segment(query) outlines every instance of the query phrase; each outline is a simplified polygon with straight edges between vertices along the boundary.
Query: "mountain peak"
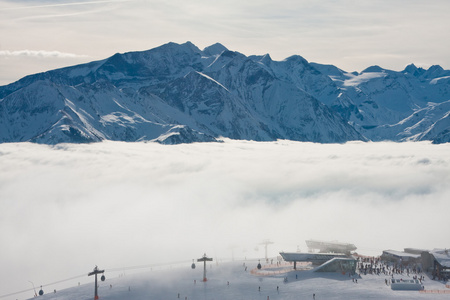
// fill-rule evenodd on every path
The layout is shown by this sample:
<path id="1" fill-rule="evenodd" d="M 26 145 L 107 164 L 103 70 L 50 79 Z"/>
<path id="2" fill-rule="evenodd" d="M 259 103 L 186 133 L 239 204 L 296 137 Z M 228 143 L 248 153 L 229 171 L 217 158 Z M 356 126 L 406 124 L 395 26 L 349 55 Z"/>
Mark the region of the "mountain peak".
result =
<path id="1" fill-rule="evenodd" d="M 179 54 L 180 52 L 201 53 L 201 50 L 196 46 L 192 43 L 188 41 L 182 44 L 179 44 L 174 42 L 170 42 L 150 50 L 148 51 L 155 52 L 162 51 L 168 54 L 173 55 Z"/>
<path id="2" fill-rule="evenodd" d="M 308 61 L 306 59 L 299 55 L 292 55 L 284 60 L 285 62 L 294 63 L 308 64 Z"/>
<path id="3" fill-rule="evenodd" d="M 444 69 L 439 65 L 433 65 L 426 71 L 443 71 Z"/>
<path id="4" fill-rule="evenodd" d="M 273 61 L 270 55 L 269 54 L 266 54 L 262 55 L 255 55 L 247 57 L 249 58 L 253 61 L 260 63 L 264 65 L 269 66 Z"/>
<path id="5" fill-rule="evenodd" d="M 261 62 L 265 64 L 267 63 L 270 63 L 272 60 L 271 56 L 269 55 L 271 54 L 266 54 L 262 57 Z"/>
<path id="6" fill-rule="evenodd" d="M 216 43 L 214 44 L 204 48 L 203 51 L 204 54 L 208 56 L 220 55 L 223 52 L 228 50 L 226 47 L 219 43 Z"/>
<path id="7" fill-rule="evenodd" d="M 412 63 L 405 67 L 405 69 L 401 72 L 406 74 L 407 73 L 417 77 L 421 76 L 425 71 L 423 68 L 417 67 Z"/>
<path id="8" fill-rule="evenodd" d="M 377 65 L 373 65 L 375 66 L 371 66 L 362 71 L 361 73 L 377 73 L 385 71 L 386 70 Z"/>
<path id="9" fill-rule="evenodd" d="M 424 73 L 424 77 L 427 78 L 436 78 L 440 77 L 444 75 L 445 71 L 440 65 L 433 65 Z"/>
<path id="10" fill-rule="evenodd" d="M 180 45 L 183 46 L 191 50 L 196 53 L 200 53 L 201 51 L 198 47 L 191 42 L 189 41 L 188 41 L 183 44 Z"/>
<path id="11" fill-rule="evenodd" d="M 409 70 L 414 71 L 418 69 L 415 65 L 416 64 L 412 63 L 408 65 L 407 65 L 404 70 L 406 71 Z"/>

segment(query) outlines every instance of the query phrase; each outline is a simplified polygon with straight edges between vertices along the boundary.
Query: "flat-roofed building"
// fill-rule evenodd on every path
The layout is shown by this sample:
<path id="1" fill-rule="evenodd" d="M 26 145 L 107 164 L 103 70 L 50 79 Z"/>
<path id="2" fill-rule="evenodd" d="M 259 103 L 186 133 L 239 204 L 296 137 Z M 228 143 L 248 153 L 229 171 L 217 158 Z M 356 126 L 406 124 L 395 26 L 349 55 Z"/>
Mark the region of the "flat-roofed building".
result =
<path id="1" fill-rule="evenodd" d="M 411 248 L 404 248 L 404 252 L 406 253 L 417 254 L 421 255 L 423 252 L 427 252 L 430 251 L 425 249 Z"/>
<path id="2" fill-rule="evenodd" d="M 346 273 L 355 274 L 357 263 L 357 261 L 353 258 L 349 258 L 335 257 L 316 268 L 315 272 L 333 272 Z"/>
<path id="3" fill-rule="evenodd" d="M 348 243 L 332 242 L 313 240 L 306 240 L 307 247 L 308 247 L 310 251 L 318 250 L 320 254 L 321 253 L 343 253 L 348 255 L 352 251 L 354 251 L 358 248 L 353 244 Z"/>
<path id="4" fill-rule="evenodd" d="M 411 263 L 418 262 L 421 258 L 421 254 L 416 254 L 399 251 L 393 250 L 384 250 L 380 258 L 386 261 L 391 261 L 393 262 L 406 264 Z"/>
<path id="5" fill-rule="evenodd" d="M 320 265 L 334 258 L 347 258 L 347 255 L 346 255 L 342 253 L 311 253 L 289 252 L 280 252 L 280 254 L 285 261 L 294 263 L 294 269 L 296 269 L 296 263 L 299 262 L 310 262 L 314 265 Z"/>
<path id="6" fill-rule="evenodd" d="M 435 249 L 428 252 L 421 253 L 422 263 L 424 270 L 432 272 L 434 276 L 443 279 L 450 279 L 450 257 L 448 249 Z"/>

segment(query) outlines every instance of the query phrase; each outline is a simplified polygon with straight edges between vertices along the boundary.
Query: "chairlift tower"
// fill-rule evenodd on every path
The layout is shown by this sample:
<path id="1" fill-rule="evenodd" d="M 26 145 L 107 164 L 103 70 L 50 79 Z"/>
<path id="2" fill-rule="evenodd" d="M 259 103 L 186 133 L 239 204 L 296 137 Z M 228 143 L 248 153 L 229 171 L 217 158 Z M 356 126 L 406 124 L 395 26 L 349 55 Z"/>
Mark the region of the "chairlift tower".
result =
<path id="1" fill-rule="evenodd" d="M 259 244 L 264 245 L 265 249 L 265 259 L 267 262 L 268 258 L 267 249 L 269 244 L 274 244 L 274 243 L 267 239 L 265 241 L 264 239 L 262 243 Z"/>
<path id="2" fill-rule="evenodd" d="M 98 300 L 99 299 L 98 294 L 97 274 L 101 274 L 104 273 L 104 270 L 99 270 L 97 266 L 95 266 L 94 270 L 88 274 L 88 276 L 95 275 L 95 293 L 94 300 Z M 104 276 L 102 276 L 101 280 L 104 281 Z"/>
<path id="3" fill-rule="evenodd" d="M 204 269 L 203 282 L 206 282 L 207 281 L 206 274 L 206 261 L 210 261 L 214 260 L 212 258 L 208 258 L 205 253 L 202 258 L 197 259 L 198 263 L 199 262 L 203 261 L 204 263 Z"/>

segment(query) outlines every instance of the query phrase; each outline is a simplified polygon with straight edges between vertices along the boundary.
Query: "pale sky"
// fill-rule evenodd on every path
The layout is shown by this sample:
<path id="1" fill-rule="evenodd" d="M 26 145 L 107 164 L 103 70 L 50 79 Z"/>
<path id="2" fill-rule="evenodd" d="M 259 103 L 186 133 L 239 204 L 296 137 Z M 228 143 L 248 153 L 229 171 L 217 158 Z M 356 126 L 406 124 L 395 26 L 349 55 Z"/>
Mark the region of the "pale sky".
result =
<path id="1" fill-rule="evenodd" d="M 372 65 L 399 71 L 410 63 L 425 67 L 437 64 L 450 70 L 450 37 L 450 1 L 445 0 L 275 0 L 244 1 L 240 0 L 217 1 L 211 0 L 0 0 L 0 85 L 10 83 L 26 75 L 57 68 L 106 58 L 118 52 L 147 50 L 169 42 L 183 43 L 189 40 L 201 49 L 218 41 L 231 50 L 249 55 L 269 53 L 276 61 L 295 54 L 303 56 L 307 61 L 335 65 L 347 71 L 360 71 Z"/>

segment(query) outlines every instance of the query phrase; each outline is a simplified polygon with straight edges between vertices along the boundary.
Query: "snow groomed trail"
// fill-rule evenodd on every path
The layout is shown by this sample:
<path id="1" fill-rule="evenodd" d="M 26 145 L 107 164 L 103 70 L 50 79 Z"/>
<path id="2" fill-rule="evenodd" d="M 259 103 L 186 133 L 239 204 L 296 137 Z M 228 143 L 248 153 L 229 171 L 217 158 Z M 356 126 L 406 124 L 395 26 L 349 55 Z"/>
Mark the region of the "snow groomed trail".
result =
<path id="1" fill-rule="evenodd" d="M 225 300 L 253 299 L 276 300 L 313 299 L 313 293 L 317 300 L 324 299 L 448 299 L 449 290 L 444 283 L 430 280 L 427 276 L 423 283 L 426 291 L 394 291 L 384 282 L 389 276 L 371 274 L 358 276 L 356 283 L 350 276 L 339 273 L 318 273 L 311 270 L 294 270 L 289 264 L 275 265 L 262 265 L 261 270 L 254 271 L 258 263 L 257 259 L 244 261 L 224 262 L 213 261 L 207 265 L 207 281 L 202 283 L 203 273 L 203 267 L 198 264 L 196 269 L 191 269 L 190 263 L 182 266 L 170 267 L 148 270 L 133 274 L 121 273 L 114 277 L 105 273 L 107 279 L 103 282 L 99 282 L 98 293 L 101 300 L 134 300 L 165 299 L 204 300 L 208 299 Z M 44 300 L 70 300 L 75 299 L 86 300 L 93 299 L 94 295 L 94 282 L 55 292 L 48 292 L 37 299 Z M 396 274 L 393 278 L 408 278 L 406 274 Z"/>

